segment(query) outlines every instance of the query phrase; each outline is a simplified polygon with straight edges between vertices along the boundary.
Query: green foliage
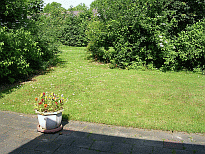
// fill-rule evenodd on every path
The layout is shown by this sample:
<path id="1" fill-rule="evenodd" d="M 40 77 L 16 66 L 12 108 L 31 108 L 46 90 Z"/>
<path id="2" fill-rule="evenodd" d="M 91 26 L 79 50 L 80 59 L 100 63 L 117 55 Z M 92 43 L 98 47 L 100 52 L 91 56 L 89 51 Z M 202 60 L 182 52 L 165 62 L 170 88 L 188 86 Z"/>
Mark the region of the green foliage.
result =
<path id="1" fill-rule="evenodd" d="M 43 9 L 42 9 L 44 5 L 43 2 L 44 4 L 43 0 L 27 0 L 26 7 L 28 9 L 26 9 L 28 13 L 28 15 L 35 16 L 39 16 L 37 15 L 43 11 Z"/>
<path id="2" fill-rule="evenodd" d="M 44 28 L 41 23 L 39 19 L 40 14 L 43 1 L 41 0 L 30 0 L 18 1 L 9 0 L 5 1 L 1 1 L 1 4 L 4 4 L 4 6 L 0 5 L 1 9 L 2 8 L 0 21 L 1 21 L 0 32 L 0 72 L 1 76 L 0 77 L 1 81 L 5 82 L 9 82 L 13 83 L 17 79 L 22 78 L 26 78 L 29 74 L 34 73 L 36 69 L 40 69 L 44 68 L 45 69 L 48 65 L 52 63 L 55 58 L 56 53 L 58 52 L 56 43 L 55 42 L 55 37 L 50 37 L 48 33 L 45 33 Z M 32 15 L 30 19 L 26 19 L 28 15 Z"/>
<path id="3" fill-rule="evenodd" d="M 27 74 L 31 72 L 30 65 L 33 62 L 35 65 L 35 61 L 38 65 L 38 62 L 40 55 L 36 42 L 33 41 L 29 32 L 24 32 L 23 28 L 16 31 L 12 31 L 14 30 L 7 31 L 7 28 L 3 27 L 0 27 L 1 34 L 0 37 L 0 58 L 1 56 L 0 63 L 0 74 L 1 74 L 0 78 L 4 81 L 9 80 L 10 82 L 15 81 L 16 76 L 29 75 Z"/>
<path id="4" fill-rule="evenodd" d="M 88 9 L 88 7 L 83 3 L 81 3 L 75 7 L 72 7 L 67 10 L 71 11 L 87 11 Z"/>
<path id="5" fill-rule="evenodd" d="M 46 45 L 51 47 L 52 45 L 56 46 L 60 43 L 59 39 L 61 36 L 62 31 L 63 27 L 64 22 L 65 24 L 64 18 L 65 20 L 65 15 L 59 12 L 58 14 L 54 14 L 46 15 L 42 14 L 39 18 L 39 20 L 35 22 L 35 28 L 32 30 L 34 35 L 36 36 L 37 41 L 40 40 L 42 40 L 42 43 L 46 44 Z M 57 47 L 56 49 L 53 50 L 57 50 Z M 43 50 L 48 50 L 46 49 L 45 49 Z"/>
<path id="6" fill-rule="evenodd" d="M 113 57 L 113 53 L 111 52 L 109 52 L 109 44 L 106 39 L 107 37 L 107 32 L 106 28 L 100 21 L 96 20 L 91 20 L 93 21 L 89 22 L 87 31 L 86 32 L 87 38 L 89 39 L 89 43 L 87 47 L 88 55 L 89 53 L 89 58 L 92 58 L 96 60 L 103 61 L 108 63 Z"/>
<path id="7" fill-rule="evenodd" d="M 62 4 L 55 2 L 50 3 L 52 4 L 49 3 L 44 7 L 43 12 L 46 13 L 51 13 L 52 14 L 56 12 L 57 11 L 64 12 L 67 10 L 65 8 L 61 7 Z"/>
<path id="8" fill-rule="evenodd" d="M 81 12 L 77 15 L 74 14 L 72 10 L 70 14 L 66 14 L 65 22 L 63 26 L 61 38 L 60 40 L 63 45 L 74 46 L 87 46 L 88 42 L 87 39 L 85 32 L 87 28 L 89 21 L 92 17 L 93 16 L 91 11 L 88 10 L 86 11 Z"/>
<path id="9" fill-rule="evenodd" d="M 94 0 L 90 5 L 90 9 L 93 10 L 93 9 L 97 9 L 97 7 L 98 1 Z"/>
<path id="10" fill-rule="evenodd" d="M 37 36 L 41 34 L 38 32 L 35 36 L 31 35 L 31 32 L 27 31 L 26 32 L 23 28 L 13 31 L 15 30 L 9 30 L 5 27 L 0 27 L 1 28 L 0 39 L 0 58 L 1 56 L 0 63 L 1 72 L 0 70 L 1 77 L 0 75 L 1 80 L 5 81 L 6 82 L 13 82 L 18 78 L 24 78 L 28 75 L 34 72 L 34 70 L 40 69 L 44 69 L 49 65 L 50 65 L 52 61 L 55 57 L 56 52 L 57 54 L 57 46 L 55 46 L 54 42 L 49 42 L 48 37 L 44 36 L 44 37 Z"/>
<path id="11" fill-rule="evenodd" d="M 62 9 L 61 4 L 54 2 L 50 4 L 47 4 L 45 8 L 44 7 L 44 12 L 50 13 L 48 14 L 41 15 L 39 24 L 43 27 L 43 31 L 42 35 L 46 33 L 48 34 L 51 39 L 52 37 L 54 41 L 64 45 L 73 46 L 87 46 L 88 43 L 85 32 L 87 28 L 88 23 L 91 19 L 93 15 L 92 11 L 88 10 L 85 4 L 79 4 L 77 7 L 73 8 L 72 7 L 67 11 Z M 75 11 L 78 10 L 80 11 Z"/>
<path id="12" fill-rule="evenodd" d="M 180 32 L 178 37 L 175 41 L 174 43 L 176 48 L 175 53 L 176 51 L 176 57 L 175 59 L 177 62 L 176 68 L 177 67 L 185 68 L 189 70 L 196 71 L 200 70 L 201 71 L 205 69 L 205 25 L 205 19 L 201 20 L 203 21 L 197 22 L 197 23 L 187 27 L 185 30 L 185 31 Z"/>
<path id="13" fill-rule="evenodd" d="M 37 32 L 36 35 L 35 34 L 33 38 L 37 43 L 38 41 L 38 45 L 40 48 L 42 53 L 41 56 L 44 62 L 41 64 L 42 68 L 46 68 L 53 59 L 55 59 L 55 55 L 59 52 L 58 48 L 59 44 L 60 43 L 56 41 L 58 40 L 57 38 L 56 31 L 50 31 L 53 29 L 46 31 L 46 29 L 45 25 L 41 25 L 39 22 L 39 25 L 37 25 L 38 30 L 35 32 Z M 53 34 L 55 35 L 52 35 Z"/>
<path id="14" fill-rule="evenodd" d="M 27 18 L 27 11 L 28 10 L 24 9 L 26 5 L 27 0 L 1 0 L 0 3 L 0 19 L 1 25 L 7 26 L 9 28 L 16 28 L 21 26 L 26 18 Z"/>
<path id="15" fill-rule="evenodd" d="M 114 1 L 104 0 L 97 0 L 91 5 L 98 10 L 99 15 L 98 19 L 106 30 L 103 34 L 101 31 L 98 37 L 96 34 L 96 39 L 99 38 L 97 44 L 99 50 L 102 46 L 107 50 L 110 46 L 114 47 L 115 53 L 110 60 L 113 64 L 121 68 L 140 68 L 144 67 L 149 68 L 160 68 L 164 70 L 169 69 L 175 70 L 184 68 L 192 70 L 196 67 L 204 67 L 202 55 L 198 58 L 203 52 L 203 38 L 198 41 L 194 41 L 194 43 L 190 43 L 192 39 L 190 37 L 194 32 L 197 38 L 200 37 L 204 33 L 203 29 L 198 26 L 193 26 L 199 30 L 196 32 L 188 28 L 200 21 L 205 17 L 204 11 L 205 9 L 205 5 L 204 0 L 162 0 L 152 1 L 154 0 L 118 0 Z M 89 49 L 92 46 L 88 46 L 88 50 L 91 51 L 92 57 L 98 57 L 98 60 L 106 61 L 103 57 L 104 53 L 103 50 L 94 51 Z M 88 35 L 91 45 L 95 45 L 95 43 L 89 38 L 94 36 Z M 180 45 L 180 51 L 176 51 L 178 47 Z M 194 49 L 194 56 L 190 56 Z M 186 51 L 188 48 L 192 48 L 192 50 Z M 97 31 L 89 33 L 98 33 L 98 28 Z M 90 31 L 94 31 L 96 29 L 90 29 Z M 186 59 L 190 59 L 189 60 L 185 62 Z"/>
<path id="16" fill-rule="evenodd" d="M 38 16 L 38 13 L 40 13 L 42 9 L 41 8 L 43 5 L 43 1 L 41 0 L 1 0 L 0 3 L 0 19 L 1 25 L 5 26 L 10 29 L 17 29 L 23 27 L 25 27 L 29 21 L 27 18 L 27 16 L 33 16 L 33 20 L 34 18 L 34 16 Z"/>

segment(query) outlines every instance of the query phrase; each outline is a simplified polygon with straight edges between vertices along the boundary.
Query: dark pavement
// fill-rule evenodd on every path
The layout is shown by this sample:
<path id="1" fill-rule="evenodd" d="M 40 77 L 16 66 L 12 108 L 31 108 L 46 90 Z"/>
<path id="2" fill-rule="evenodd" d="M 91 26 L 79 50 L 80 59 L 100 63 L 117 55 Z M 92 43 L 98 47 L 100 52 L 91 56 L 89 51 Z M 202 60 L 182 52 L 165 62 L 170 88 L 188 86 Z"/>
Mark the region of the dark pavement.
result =
<path id="1" fill-rule="evenodd" d="M 28 115 L 5 111 L 0 111 L 0 115 L 1 119 L 0 124 L 0 154 L 5 154 L 9 153 L 20 154 L 24 153 L 27 154 L 42 154 L 46 153 L 53 154 L 61 154 L 65 153 L 72 154 L 107 154 L 111 153 L 140 154 L 188 154 L 205 154 L 205 134 L 190 134 L 183 132 L 171 132 L 155 130 L 146 130 L 134 128 L 129 128 L 84 122 L 72 121 L 63 121 L 63 130 L 54 134 L 44 134 L 37 131 L 37 123 L 38 125 L 37 115 Z"/>

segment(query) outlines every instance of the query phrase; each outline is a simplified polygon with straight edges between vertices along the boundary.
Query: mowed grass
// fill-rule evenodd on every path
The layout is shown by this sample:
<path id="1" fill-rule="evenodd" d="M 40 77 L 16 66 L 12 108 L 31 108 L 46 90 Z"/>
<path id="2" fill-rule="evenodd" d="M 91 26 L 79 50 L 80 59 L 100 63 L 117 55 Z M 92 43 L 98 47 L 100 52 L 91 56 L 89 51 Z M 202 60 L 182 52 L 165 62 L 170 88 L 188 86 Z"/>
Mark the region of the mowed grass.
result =
<path id="1" fill-rule="evenodd" d="M 51 92 L 64 94 L 66 100 L 63 115 L 71 120 L 85 121 L 115 125 L 136 127 L 139 128 L 165 130 L 205 133 L 205 75 L 188 72 L 161 72 L 157 70 L 153 71 L 149 71 L 110 69 L 107 64 L 102 64 L 89 61 L 85 59 L 85 48 L 78 48 L 62 46 L 61 49 L 63 51 L 60 56 L 64 62 L 55 67 L 51 71 L 44 75 L 40 75 L 33 78 L 34 81 L 24 82 L 14 87 L 0 93 L 0 110 L 7 110 L 31 114 L 35 114 L 33 107 L 36 97 L 43 92 Z"/>

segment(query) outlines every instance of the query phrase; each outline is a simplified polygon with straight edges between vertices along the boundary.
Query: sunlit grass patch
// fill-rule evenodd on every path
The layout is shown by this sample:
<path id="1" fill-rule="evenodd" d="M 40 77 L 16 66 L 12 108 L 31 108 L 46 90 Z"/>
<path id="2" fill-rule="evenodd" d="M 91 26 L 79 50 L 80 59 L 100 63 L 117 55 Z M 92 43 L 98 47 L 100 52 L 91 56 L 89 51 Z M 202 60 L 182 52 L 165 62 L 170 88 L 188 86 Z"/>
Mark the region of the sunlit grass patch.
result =
<path id="1" fill-rule="evenodd" d="M 62 52 L 60 56 L 63 62 L 56 67 L 53 67 L 51 71 L 44 75 L 35 76 L 33 81 L 25 82 L 0 94 L 0 109 L 26 113 L 34 114 L 33 105 L 36 96 L 43 92 L 54 92 L 63 94 L 66 99 L 64 113 L 64 117 L 68 117 L 73 120 L 85 121 L 115 125 L 136 127 L 141 128 L 168 130 L 194 132 L 205 132 L 205 76 L 200 74 L 188 72 L 168 72 L 164 73 L 157 70 L 153 71 L 124 70 L 118 69 L 110 69 L 107 64 L 103 64 L 91 62 L 85 59 L 85 48 L 64 47 L 61 47 Z"/>

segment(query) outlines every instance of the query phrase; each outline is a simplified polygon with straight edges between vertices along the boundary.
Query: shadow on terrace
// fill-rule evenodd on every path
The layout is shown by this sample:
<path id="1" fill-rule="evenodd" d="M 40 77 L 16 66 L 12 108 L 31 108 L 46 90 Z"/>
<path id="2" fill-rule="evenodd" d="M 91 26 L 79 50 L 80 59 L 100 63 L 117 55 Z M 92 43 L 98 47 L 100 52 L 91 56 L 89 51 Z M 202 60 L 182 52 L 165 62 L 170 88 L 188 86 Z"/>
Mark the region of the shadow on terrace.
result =
<path id="1" fill-rule="evenodd" d="M 162 141 L 158 141 L 141 139 L 122 137 L 106 135 L 99 134 L 97 133 L 103 130 L 98 130 L 94 127 L 90 127 L 90 131 L 95 131 L 95 133 L 89 132 L 91 133 L 81 131 L 69 130 L 69 122 L 63 121 L 64 126 L 63 130 L 54 134 L 44 134 L 34 131 L 30 133 L 30 137 L 32 133 L 36 135 L 35 139 L 29 138 L 29 134 L 20 137 L 27 139 L 23 139 L 24 143 L 20 146 L 12 151 L 11 154 L 22 153 L 31 153 L 40 154 L 45 153 L 60 154 L 64 153 L 75 154 L 92 154 L 99 153 L 104 154 L 114 153 L 139 154 L 137 153 L 143 154 L 147 154 L 151 153 L 156 154 L 176 154 L 180 153 L 186 154 L 190 153 L 202 154 L 205 149 L 204 145 L 189 144 L 174 142 L 168 140 Z M 108 129 L 104 131 L 109 131 Z"/>

